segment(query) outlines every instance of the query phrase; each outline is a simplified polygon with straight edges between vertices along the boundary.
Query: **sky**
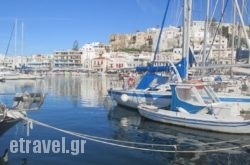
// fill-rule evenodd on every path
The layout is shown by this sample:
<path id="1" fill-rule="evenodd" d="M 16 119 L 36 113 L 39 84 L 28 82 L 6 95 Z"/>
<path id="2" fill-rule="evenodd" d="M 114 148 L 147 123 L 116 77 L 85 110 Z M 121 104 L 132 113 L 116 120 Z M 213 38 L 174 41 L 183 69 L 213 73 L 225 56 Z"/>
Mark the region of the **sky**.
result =
<path id="1" fill-rule="evenodd" d="M 97 42 L 108 43 L 110 34 L 119 34 L 134 33 L 137 31 L 144 31 L 148 28 L 156 27 L 161 25 L 168 0 L 6 0 L 1 2 L 0 9 L 0 54 L 13 55 L 51 54 L 57 50 L 67 50 L 72 48 L 75 40 L 77 40 L 80 48 L 86 43 Z M 170 0 L 169 8 L 165 22 L 165 26 L 178 26 L 182 24 L 182 7 L 183 0 Z M 200 20 L 205 19 L 205 12 L 206 0 L 193 0 L 193 19 Z M 230 13 L 225 21 L 230 21 Z M 215 4 L 215 0 L 212 0 L 211 4 Z"/>

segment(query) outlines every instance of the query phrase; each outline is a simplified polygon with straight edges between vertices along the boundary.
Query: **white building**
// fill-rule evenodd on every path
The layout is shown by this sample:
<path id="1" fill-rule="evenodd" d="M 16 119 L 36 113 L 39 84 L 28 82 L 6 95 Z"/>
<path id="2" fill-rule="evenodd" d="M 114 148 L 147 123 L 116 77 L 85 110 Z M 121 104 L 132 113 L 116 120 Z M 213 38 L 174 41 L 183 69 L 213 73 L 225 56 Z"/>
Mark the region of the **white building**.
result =
<path id="1" fill-rule="evenodd" d="M 127 58 L 128 54 L 123 52 L 113 52 L 109 53 L 109 61 L 108 70 L 118 70 L 122 68 L 127 68 L 128 66 L 128 60 Z"/>
<path id="2" fill-rule="evenodd" d="M 86 44 L 79 50 L 83 53 L 82 54 L 81 59 L 82 67 L 86 69 L 90 69 L 91 71 L 92 67 L 92 63 L 91 61 L 95 58 L 97 58 L 100 54 L 105 55 L 106 51 L 105 46 L 102 44 L 98 42 L 94 42 Z"/>
<path id="3" fill-rule="evenodd" d="M 80 67 L 82 66 L 81 61 L 82 52 L 77 50 L 66 50 L 64 51 L 55 51 L 53 54 L 54 63 L 54 67 L 62 68 L 63 70 L 63 68 Z"/>

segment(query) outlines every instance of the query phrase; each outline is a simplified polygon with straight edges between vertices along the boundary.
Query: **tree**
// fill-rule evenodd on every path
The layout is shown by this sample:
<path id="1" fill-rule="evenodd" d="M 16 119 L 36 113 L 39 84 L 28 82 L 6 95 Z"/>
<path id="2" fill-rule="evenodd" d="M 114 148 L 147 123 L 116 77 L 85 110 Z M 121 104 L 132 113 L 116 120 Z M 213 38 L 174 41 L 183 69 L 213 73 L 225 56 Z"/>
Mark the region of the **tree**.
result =
<path id="1" fill-rule="evenodd" d="M 73 46 L 72 50 L 78 51 L 79 49 L 79 45 L 77 40 L 75 40 L 73 44 Z"/>

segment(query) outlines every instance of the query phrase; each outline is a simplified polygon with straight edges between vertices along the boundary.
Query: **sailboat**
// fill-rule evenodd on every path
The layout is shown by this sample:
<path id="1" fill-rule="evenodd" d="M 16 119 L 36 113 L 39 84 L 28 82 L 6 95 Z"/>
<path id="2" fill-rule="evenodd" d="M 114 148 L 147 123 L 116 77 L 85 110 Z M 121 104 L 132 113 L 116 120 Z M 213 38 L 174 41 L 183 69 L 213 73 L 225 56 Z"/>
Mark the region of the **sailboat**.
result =
<path id="1" fill-rule="evenodd" d="M 161 107 L 168 107 L 170 104 L 171 96 L 171 92 L 170 88 L 166 84 L 167 81 L 174 81 L 176 80 L 171 77 L 165 77 L 161 75 L 157 75 L 157 72 L 147 72 L 141 79 L 137 86 L 134 88 L 127 88 L 123 87 L 114 89 L 112 88 L 108 90 L 108 93 L 112 100 L 114 100 L 120 105 L 136 109 L 139 104 L 142 103 L 147 103 Z M 179 78 L 178 71 L 177 72 L 177 81 L 181 81 L 181 78 Z M 128 79 L 128 84 L 130 83 L 131 79 Z"/>
<path id="2" fill-rule="evenodd" d="M 0 81 L 2 82 L 6 80 L 29 80 L 42 79 L 46 77 L 44 75 L 34 74 L 28 74 L 22 73 L 19 71 L 17 71 L 17 67 L 15 67 L 15 69 L 11 67 L 7 66 L 6 62 L 5 64 L 6 56 L 7 56 L 10 45 L 11 39 L 13 37 L 13 33 L 15 29 L 15 56 L 16 54 L 16 42 L 17 24 L 17 20 L 16 20 L 13 26 L 10 37 L 4 57 L 3 62 L 4 63 L 0 64 Z M 23 23 L 22 25 L 22 34 L 23 32 Z M 23 38 L 23 33 L 22 36 Z"/>
<path id="3" fill-rule="evenodd" d="M 142 67 L 136 68 L 136 71 L 147 71 L 142 77 L 138 84 L 135 87 L 135 81 L 133 77 L 129 77 L 127 81 L 125 79 L 123 87 L 117 88 L 111 88 L 107 91 L 112 100 L 114 100 L 120 105 L 136 109 L 139 104 L 144 103 L 152 105 L 155 105 L 159 107 L 169 107 L 171 100 L 171 91 L 170 87 L 167 83 L 174 82 L 181 82 L 183 78 L 185 78 L 187 73 L 186 72 L 186 65 L 188 64 L 190 65 L 194 63 L 194 56 L 190 55 L 187 63 L 187 57 L 183 57 L 180 61 L 174 64 L 172 61 L 166 61 L 166 66 L 154 66 L 155 61 L 164 24 L 165 19 L 169 4 L 169 1 L 168 1 L 164 15 L 163 21 L 161 27 L 156 48 L 154 55 L 154 58 L 151 65 L 147 67 Z M 183 53 L 192 54 L 192 51 L 186 46 L 187 50 Z M 160 74 L 164 71 L 164 76 Z M 165 73 L 171 73 L 167 75 Z"/>
<path id="4" fill-rule="evenodd" d="M 211 88 L 202 82 L 195 82 L 186 81 L 179 83 L 170 84 L 171 88 L 172 96 L 171 101 L 170 108 L 160 108 L 156 106 L 151 105 L 141 104 L 138 107 L 139 112 L 143 117 L 159 122 L 197 129 L 226 133 L 241 134 L 250 134 L 250 119 L 247 115 L 241 114 L 241 108 L 235 103 L 231 103 L 221 102 L 220 100 Z M 191 6 L 191 0 L 186 0 L 188 1 L 184 1 L 184 8 L 187 13 Z M 188 35 L 183 34 L 184 41 L 188 41 Z M 184 23 L 184 27 L 185 26 L 189 27 L 189 23 Z M 189 21 L 189 19 L 185 19 L 183 20 Z"/>

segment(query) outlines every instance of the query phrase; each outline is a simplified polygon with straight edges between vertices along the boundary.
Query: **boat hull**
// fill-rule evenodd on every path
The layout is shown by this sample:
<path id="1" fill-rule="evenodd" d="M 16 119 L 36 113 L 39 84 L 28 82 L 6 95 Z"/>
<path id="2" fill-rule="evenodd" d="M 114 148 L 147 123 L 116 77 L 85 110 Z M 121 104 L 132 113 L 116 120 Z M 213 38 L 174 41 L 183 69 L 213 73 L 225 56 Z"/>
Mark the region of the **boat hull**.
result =
<path id="1" fill-rule="evenodd" d="M 9 129 L 20 121 L 22 120 L 20 118 L 16 119 L 7 117 L 1 122 L 0 123 L 0 137 L 2 135 Z"/>
<path id="2" fill-rule="evenodd" d="M 112 99 L 116 101 L 119 105 L 125 106 L 131 108 L 137 109 L 138 105 L 143 103 L 151 105 L 154 105 L 160 108 L 167 107 L 171 106 L 170 105 L 171 99 L 171 92 L 165 92 L 167 91 L 162 92 L 158 92 L 138 90 L 112 90 L 112 89 L 108 91 L 108 92 Z"/>
<path id="3" fill-rule="evenodd" d="M 160 108 L 167 107 L 171 106 L 170 105 L 171 100 L 172 96 L 171 92 L 167 91 L 160 91 L 162 92 L 156 91 L 155 92 L 149 91 L 151 92 L 140 90 L 132 90 L 114 89 L 110 89 L 108 92 L 112 99 L 116 101 L 119 105 L 125 106 L 131 108 L 137 108 L 138 104 L 145 103 L 150 105 L 154 105 Z M 222 102 L 235 104 L 236 103 L 239 108 L 242 112 L 250 112 L 250 97 L 248 96 L 231 96 L 219 95 L 218 97 L 220 100 Z M 124 101 L 123 99 L 122 101 L 122 95 L 124 95 L 128 96 L 128 99 Z"/>
<path id="4" fill-rule="evenodd" d="M 184 114 L 180 112 L 176 112 L 168 110 L 163 110 L 152 106 L 141 105 L 138 107 L 140 115 L 151 120 L 168 124 L 171 124 L 179 126 L 186 127 L 203 130 L 218 132 L 224 133 L 245 134 L 250 134 L 250 121 L 248 120 L 243 120 L 245 121 L 235 119 L 235 120 L 224 119 L 219 120 L 215 117 L 211 115 L 194 115 Z"/>

